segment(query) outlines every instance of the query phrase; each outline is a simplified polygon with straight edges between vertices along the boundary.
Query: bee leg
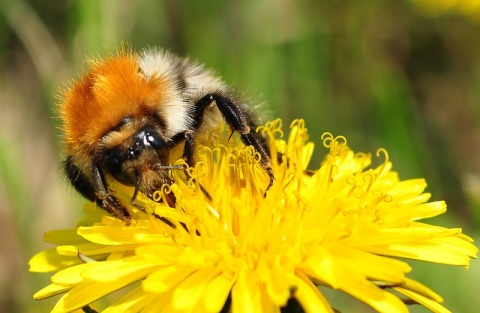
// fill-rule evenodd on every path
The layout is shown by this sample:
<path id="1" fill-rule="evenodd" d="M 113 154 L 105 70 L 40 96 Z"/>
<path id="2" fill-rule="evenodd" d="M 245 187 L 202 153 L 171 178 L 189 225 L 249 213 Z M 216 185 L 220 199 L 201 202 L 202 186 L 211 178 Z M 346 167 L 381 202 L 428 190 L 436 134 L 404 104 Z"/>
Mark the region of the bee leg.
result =
<path id="1" fill-rule="evenodd" d="M 195 143 L 193 139 L 193 133 L 190 129 L 185 131 L 181 132 L 172 137 L 171 141 L 169 143 L 169 147 L 173 148 L 174 147 L 178 144 L 183 141 L 185 141 L 184 151 L 182 157 L 185 158 L 186 163 L 190 166 L 196 165 L 195 164 Z"/>
<path id="2" fill-rule="evenodd" d="M 190 166 L 194 166 L 195 164 L 195 142 L 193 137 L 193 133 L 192 131 L 188 131 L 186 132 L 185 133 L 185 145 L 183 154 L 185 158 L 188 165 Z"/>
<path id="3" fill-rule="evenodd" d="M 130 225 L 132 217 L 124 205 L 117 199 L 113 196 L 108 193 L 104 177 L 99 167 L 94 163 L 92 163 L 91 171 L 92 173 L 94 190 L 96 195 L 97 203 L 100 207 L 108 212 L 113 216 L 123 220 L 128 225 Z"/>
<path id="4" fill-rule="evenodd" d="M 125 225 L 130 225 L 131 223 L 132 218 L 129 212 L 128 211 L 122 204 L 118 199 L 110 195 L 106 195 L 103 199 L 97 199 L 96 203 L 100 207 L 111 214 L 113 216 L 118 218 L 122 220 L 127 224 Z"/>
<path id="5" fill-rule="evenodd" d="M 128 224 L 130 224 L 131 216 L 123 205 L 114 197 L 108 194 L 106 186 L 102 175 L 99 169 L 96 165 L 92 165 L 93 182 L 82 172 L 80 168 L 75 165 L 71 156 L 69 155 L 63 164 L 64 173 L 75 189 L 83 196 L 87 199 L 93 202 L 96 202 L 98 206 L 115 216 L 123 220 Z"/>
<path id="6" fill-rule="evenodd" d="M 269 176 L 269 183 L 265 191 L 265 197 L 267 192 L 273 185 L 274 179 L 275 179 L 271 165 L 269 150 L 265 148 L 262 144 L 262 140 L 266 140 L 263 137 L 256 133 L 250 133 L 246 134 L 241 134 L 240 136 L 245 145 L 249 145 L 253 146 L 256 151 L 260 154 L 261 158 L 260 163 Z"/>
<path id="7" fill-rule="evenodd" d="M 270 189 L 273 184 L 275 178 L 271 166 L 271 160 L 268 145 L 265 138 L 256 132 L 257 125 L 254 123 L 252 118 L 246 108 L 242 105 L 237 103 L 230 97 L 218 92 L 217 92 L 207 94 L 198 100 L 195 106 L 196 110 L 194 118 L 195 122 L 194 129 L 197 129 L 201 125 L 205 109 L 214 102 L 215 102 L 227 123 L 232 130 L 237 132 L 241 135 L 241 139 L 246 146 L 251 145 L 260 154 L 261 158 L 260 163 L 268 175 L 270 180 L 265 193 Z"/>
<path id="8" fill-rule="evenodd" d="M 195 142 L 192 131 L 186 131 L 181 133 L 180 133 L 173 137 L 172 142 L 176 145 L 179 141 L 185 140 L 184 152 L 182 157 L 185 158 L 187 164 L 192 168 L 195 164 Z M 204 187 L 200 183 L 200 189 L 204 194 L 208 200 L 212 201 L 212 197 Z M 185 170 L 185 174 L 188 178 L 188 174 Z"/>

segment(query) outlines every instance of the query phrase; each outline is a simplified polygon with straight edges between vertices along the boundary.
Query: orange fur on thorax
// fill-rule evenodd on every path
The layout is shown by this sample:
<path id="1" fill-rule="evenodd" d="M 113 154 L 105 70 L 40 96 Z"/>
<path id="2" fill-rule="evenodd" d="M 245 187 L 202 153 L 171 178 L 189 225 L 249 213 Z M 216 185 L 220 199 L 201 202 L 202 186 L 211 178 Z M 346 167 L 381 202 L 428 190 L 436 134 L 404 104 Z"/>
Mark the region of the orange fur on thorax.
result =
<path id="1" fill-rule="evenodd" d="M 59 108 L 63 123 L 67 151 L 77 156 L 88 157 L 95 147 L 99 139 L 119 124 L 126 116 L 135 117 L 154 111 L 157 106 L 165 100 L 167 87 L 168 82 L 161 77 L 153 76 L 146 78 L 139 71 L 139 66 L 136 57 L 129 53 L 125 53 L 102 61 L 91 63 L 91 72 L 75 83 L 65 94 Z"/>

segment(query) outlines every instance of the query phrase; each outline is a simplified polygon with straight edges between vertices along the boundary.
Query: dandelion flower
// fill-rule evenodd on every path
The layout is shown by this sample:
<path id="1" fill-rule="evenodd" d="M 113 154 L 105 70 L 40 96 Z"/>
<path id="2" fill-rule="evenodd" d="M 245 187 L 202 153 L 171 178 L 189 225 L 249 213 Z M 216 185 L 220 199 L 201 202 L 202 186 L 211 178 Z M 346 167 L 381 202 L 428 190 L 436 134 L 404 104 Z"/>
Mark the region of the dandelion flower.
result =
<path id="1" fill-rule="evenodd" d="M 418 303 L 435 312 L 449 312 L 441 304 L 442 298 L 430 289 L 407 276 L 412 269 L 403 259 L 411 259 L 467 267 L 478 251 L 469 238 L 459 228 L 451 229 L 425 224 L 419 220 L 445 213 L 445 202 L 428 202 L 430 195 L 424 192 L 427 183 L 422 179 L 400 181 L 383 149 L 377 153 L 384 161 L 378 168 L 370 168 L 371 154 L 356 154 L 347 146 L 345 138 L 324 133 L 323 146 L 328 150 L 325 159 L 315 171 L 306 170 L 314 147 L 301 120 L 293 122 L 288 140 L 282 140 L 281 122 L 277 119 L 258 130 L 270 139 L 275 182 L 265 195 L 268 179 L 259 162 L 259 157 L 251 147 L 244 147 L 233 140 L 216 143 L 214 147 L 201 147 L 196 168 L 190 168 L 188 179 L 175 172 L 175 183 L 159 192 L 157 202 L 145 198 L 139 199 L 145 211 L 130 208 L 135 220 L 127 227 L 124 222 L 102 213 L 92 205 L 86 205 L 87 217 L 76 229 L 46 232 L 45 240 L 56 245 L 53 249 L 41 252 L 30 260 L 30 270 L 36 272 L 56 272 L 51 278 L 51 284 L 35 294 L 33 298 L 40 299 L 62 294 L 52 312 L 69 312 L 98 305 L 98 300 L 121 289 L 122 295 L 106 306 L 105 312 L 269 312 L 287 311 L 293 304 L 307 312 L 335 312 L 318 286 L 342 291 L 360 300 L 379 312 L 408 312 L 407 303 Z M 127 204 L 131 190 L 116 185 L 116 195 Z M 168 193 L 175 195 L 175 207 L 170 207 L 160 199 Z"/>

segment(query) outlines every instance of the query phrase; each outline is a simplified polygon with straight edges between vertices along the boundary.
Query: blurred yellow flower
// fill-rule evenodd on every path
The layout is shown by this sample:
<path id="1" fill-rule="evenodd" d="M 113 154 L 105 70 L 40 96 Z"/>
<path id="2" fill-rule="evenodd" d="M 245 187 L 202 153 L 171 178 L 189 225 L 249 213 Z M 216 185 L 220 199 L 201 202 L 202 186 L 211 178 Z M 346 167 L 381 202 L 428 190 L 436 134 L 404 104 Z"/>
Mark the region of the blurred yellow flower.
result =
<path id="1" fill-rule="evenodd" d="M 449 312 L 440 304 L 443 299 L 427 287 L 405 276 L 412 270 L 402 258 L 454 265 L 467 266 L 478 250 L 460 229 L 448 229 L 419 222 L 419 220 L 441 214 L 446 210 L 445 202 L 428 202 L 430 195 L 423 192 L 426 184 L 423 179 L 400 181 L 383 149 L 378 152 L 385 160 L 378 168 L 369 168 L 372 157 L 368 154 L 356 154 L 346 145 L 346 138 L 323 134 L 323 146 L 329 150 L 320 167 L 314 172 L 306 170 L 314 147 L 308 137 L 303 121 L 294 121 L 288 141 L 282 140 L 281 122 L 277 120 L 258 130 L 270 138 L 274 171 L 276 179 L 271 189 L 264 195 L 268 180 L 253 149 L 231 141 L 211 148 L 202 146 L 196 167 L 191 169 L 189 180 L 174 172 L 176 182 L 157 196 L 172 192 L 176 200 L 175 209 L 142 197 L 142 204 L 147 212 L 132 209 L 135 220 L 130 226 L 99 211 L 89 204 L 85 207 L 89 215 L 77 229 L 47 232 L 44 239 L 58 247 L 38 253 L 29 263 L 32 272 L 56 272 L 51 278 L 51 284 L 35 294 L 34 299 L 42 299 L 63 293 L 52 312 L 70 312 L 88 306 L 107 295 L 129 286 L 129 291 L 109 305 L 104 312 L 218 312 L 275 312 L 301 306 L 305 312 L 335 312 L 317 286 L 344 291 L 380 312 L 408 312 L 407 303 L 418 303 L 435 312 Z M 132 192 L 117 185 L 117 195 L 127 203 Z"/>
<path id="2" fill-rule="evenodd" d="M 418 7 L 429 14 L 434 15 L 439 15 L 447 13 L 456 13 L 464 15 L 473 17 L 478 20 L 480 17 L 480 1 L 476 0 L 412 0 Z"/>

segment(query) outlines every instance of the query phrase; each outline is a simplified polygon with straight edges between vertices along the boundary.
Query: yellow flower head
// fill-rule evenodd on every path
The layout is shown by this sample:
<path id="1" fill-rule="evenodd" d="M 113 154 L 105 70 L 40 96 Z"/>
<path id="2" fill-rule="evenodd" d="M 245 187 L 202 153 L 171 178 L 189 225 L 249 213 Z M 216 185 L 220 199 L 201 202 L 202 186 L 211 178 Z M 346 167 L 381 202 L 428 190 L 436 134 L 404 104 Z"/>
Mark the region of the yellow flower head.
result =
<path id="1" fill-rule="evenodd" d="M 294 121 L 288 141 L 281 140 L 281 122 L 275 121 L 258 130 L 270 139 L 275 181 L 272 187 L 265 193 L 269 181 L 253 149 L 231 141 L 211 147 L 200 147 L 196 168 L 189 168 L 188 180 L 180 171 L 174 172 L 175 182 L 157 194 L 158 203 L 143 197 L 137 202 L 144 207 L 144 211 L 132 208 L 134 220 L 130 226 L 87 205 L 88 216 L 77 229 L 47 232 L 46 241 L 56 244 L 56 248 L 36 254 L 30 262 L 31 272 L 57 271 L 51 278 L 52 283 L 34 295 L 37 300 L 63 293 L 52 312 L 69 312 L 88 306 L 107 295 L 129 285 L 130 290 L 107 307 L 104 312 L 218 312 L 229 309 L 233 312 L 279 312 L 281 308 L 302 307 L 305 312 L 335 312 L 317 286 L 341 290 L 364 302 L 380 312 L 409 312 L 405 303 L 416 302 L 436 312 L 449 312 L 439 304 L 443 300 L 430 289 L 406 276 L 412 270 L 403 258 L 455 265 L 468 266 L 470 259 L 476 257 L 477 251 L 470 238 L 462 234 L 461 229 L 448 229 L 417 222 L 422 219 L 444 213 L 446 208 L 445 202 L 427 202 L 431 196 L 423 192 L 426 186 L 424 179 L 400 181 L 383 149 L 378 152 L 386 160 L 377 168 L 370 168 L 371 156 L 367 154 L 355 154 L 346 144 L 346 138 L 323 134 L 323 145 L 329 152 L 317 171 L 306 170 L 314 147 L 308 140 L 303 121 Z M 116 185 L 116 195 L 127 204 L 132 191 Z M 175 207 L 170 207 L 160 199 L 170 192 L 175 196 Z"/>

